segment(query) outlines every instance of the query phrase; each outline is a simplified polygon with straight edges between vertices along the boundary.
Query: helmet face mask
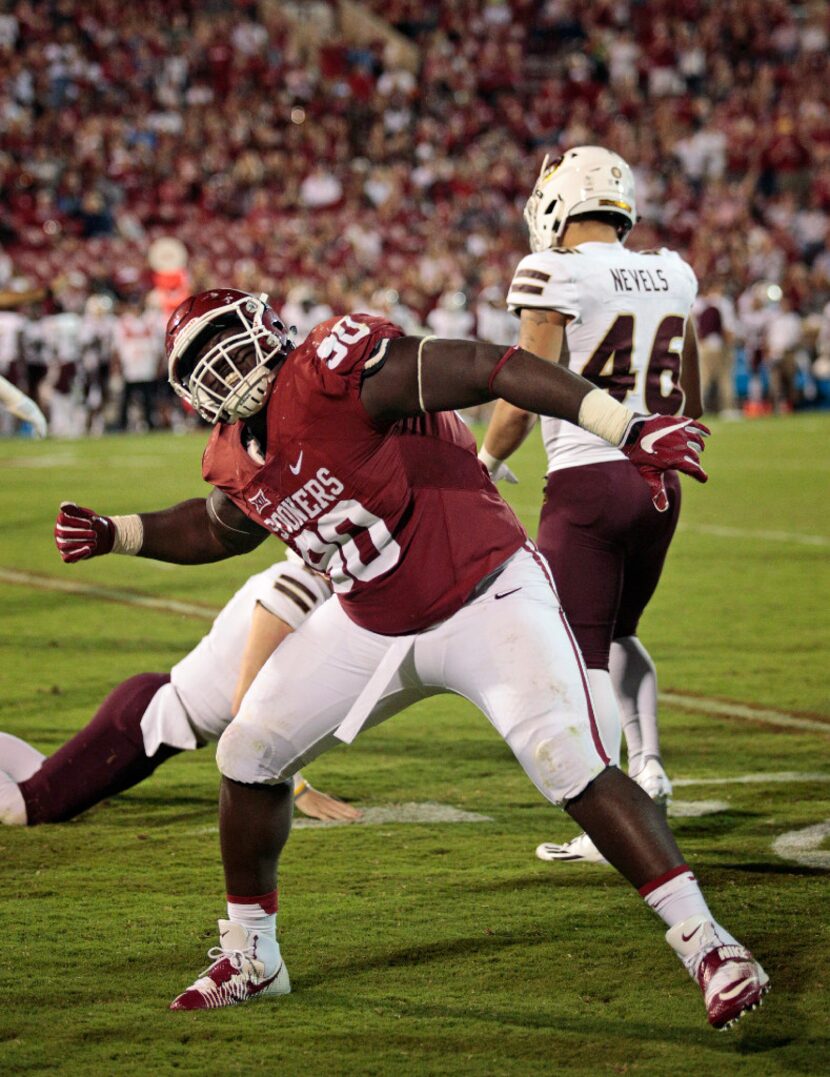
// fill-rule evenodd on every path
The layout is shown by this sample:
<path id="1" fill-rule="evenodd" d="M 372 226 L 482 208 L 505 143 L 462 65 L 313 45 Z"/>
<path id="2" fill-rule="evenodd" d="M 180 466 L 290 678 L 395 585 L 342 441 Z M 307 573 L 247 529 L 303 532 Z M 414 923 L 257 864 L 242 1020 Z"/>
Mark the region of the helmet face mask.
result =
<path id="1" fill-rule="evenodd" d="M 282 322 L 268 303 L 266 295 L 254 296 L 234 289 L 201 293 L 190 297 L 172 314 L 167 329 L 166 346 L 170 382 L 175 392 L 189 403 L 205 421 L 230 423 L 251 417 L 263 408 L 280 362 L 294 348 Z"/>
<path id="2" fill-rule="evenodd" d="M 620 221 L 617 230 L 618 237 L 623 243 L 636 221 L 636 207 L 633 175 L 629 166 L 619 155 L 598 146 L 574 147 L 552 162 L 546 154 L 538 178 L 525 208 L 524 215 L 529 232 L 531 250 L 536 253 L 561 245 L 569 219 L 588 213 L 612 214 Z"/>

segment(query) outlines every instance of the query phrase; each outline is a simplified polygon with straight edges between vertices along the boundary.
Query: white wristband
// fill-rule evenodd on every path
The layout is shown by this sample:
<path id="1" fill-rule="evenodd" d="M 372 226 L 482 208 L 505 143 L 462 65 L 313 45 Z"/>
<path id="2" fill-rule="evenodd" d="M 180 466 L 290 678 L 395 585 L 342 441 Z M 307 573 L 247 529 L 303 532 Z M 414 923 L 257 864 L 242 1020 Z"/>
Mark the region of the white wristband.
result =
<path id="1" fill-rule="evenodd" d="M 629 423 L 634 416 L 632 411 L 616 401 L 608 393 L 596 387 L 582 399 L 579 410 L 578 423 L 580 427 L 602 438 L 617 447 L 621 444 Z"/>
<path id="2" fill-rule="evenodd" d="M 478 459 L 484 464 L 491 476 L 496 469 L 503 463 L 503 461 L 495 457 L 482 446 L 478 453 Z"/>
<path id="3" fill-rule="evenodd" d="M 114 516 L 110 518 L 115 526 L 115 536 L 112 551 L 114 553 L 134 556 L 141 550 L 143 543 L 143 523 L 140 516 L 136 514 L 125 516 Z"/>

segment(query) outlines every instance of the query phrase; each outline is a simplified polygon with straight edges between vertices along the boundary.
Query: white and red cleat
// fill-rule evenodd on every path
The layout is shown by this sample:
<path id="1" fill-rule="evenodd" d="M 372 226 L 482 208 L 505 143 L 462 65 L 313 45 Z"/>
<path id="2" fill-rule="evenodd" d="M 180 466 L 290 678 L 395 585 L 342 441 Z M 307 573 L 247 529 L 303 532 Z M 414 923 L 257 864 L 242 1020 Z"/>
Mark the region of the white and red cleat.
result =
<path id="1" fill-rule="evenodd" d="M 749 951 L 711 921 L 696 915 L 671 928 L 666 934 L 666 939 L 678 955 L 703 992 L 709 1023 L 719 1031 L 728 1028 L 745 1014 L 761 1005 L 763 997 L 770 989 L 769 978 Z"/>
<path id="2" fill-rule="evenodd" d="M 607 860 L 601 854 L 587 834 L 583 833 L 563 844 L 551 843 L 543 843 L 536 847 L 536 855 L 539 859 L 550 862 L 574 862 L 608 864 Z"/>
<path id="3" fill-rule="evenodd" d="M 190 987 L 169 1004 L 172 1010 L 194 1010 L 218 1008 L 239 1004 L 255 999 L 290 993 L 290 980 L 277 943 L 269 937 L 255 933 L 241 925 L 225 920 L 219 920 L 220 946 L 212 948 L 207 952 L 213 962 Z"/>
<path id="4" fill-rule="evenodd" d="M 657 805 L 665 815 L 672 799 L 672 784 L 665 771 L 660 760 L 654 756 L 650 756 L 637 774 L 631 777 Z"/>

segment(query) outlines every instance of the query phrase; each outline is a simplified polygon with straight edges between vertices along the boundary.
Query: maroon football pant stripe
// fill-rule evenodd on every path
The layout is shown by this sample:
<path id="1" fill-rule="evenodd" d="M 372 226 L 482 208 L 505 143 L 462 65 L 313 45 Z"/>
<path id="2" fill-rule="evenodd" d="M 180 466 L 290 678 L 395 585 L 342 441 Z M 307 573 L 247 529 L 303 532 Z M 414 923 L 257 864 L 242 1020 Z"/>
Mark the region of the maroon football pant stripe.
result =
<path id="1" fill-rule="evenodd" d="M 26 803 L 28 825 L 67 821 L 104 799 L 124 791 L 145 779 L 163 762 L 180 751 L 163 744 L 151 759 L 145 754 L 140 721 L 153 696 L 170 678 L 168 674 L 145 673 L 129 678 L 107 696 L 90 722 L 71 739 L 45 761 L 39 770 L 19 787 Z"/>

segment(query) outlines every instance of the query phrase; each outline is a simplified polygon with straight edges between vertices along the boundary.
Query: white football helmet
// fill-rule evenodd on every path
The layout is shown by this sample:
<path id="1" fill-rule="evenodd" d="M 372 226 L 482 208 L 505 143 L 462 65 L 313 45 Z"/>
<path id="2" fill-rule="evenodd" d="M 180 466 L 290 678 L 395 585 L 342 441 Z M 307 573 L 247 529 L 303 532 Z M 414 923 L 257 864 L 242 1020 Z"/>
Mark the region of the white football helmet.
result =
<path id="1" fill-rule="evenodd" d="M 552 162 L 546 154 L 537 182 L 525 208 L 524 215 L 529 231 L 531 251 L 537 253 L 560 245 L 569 219 L 577 215 L 594 212 L 610 213 L 619 218 L 618 237 L 623 243 L 636 221 L 634 179 L 629 165 L 618 154 L 598 146 L 584 146 L 571 149 Z"/>
<path id="2" fill-rule="evenodd" d="M 165 344 L 170 382 L 176 393 L 184 399 L 209 423 L 231 423 L 255 415 L 264 405 L 279 364 L 293 348 L 288 331 L 264 294 L 256 296 L 232 288 L 203 292 L 187 298 L 171 315 L 167 327 Z"/>

